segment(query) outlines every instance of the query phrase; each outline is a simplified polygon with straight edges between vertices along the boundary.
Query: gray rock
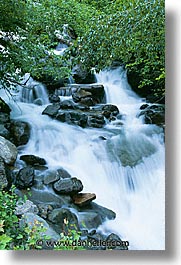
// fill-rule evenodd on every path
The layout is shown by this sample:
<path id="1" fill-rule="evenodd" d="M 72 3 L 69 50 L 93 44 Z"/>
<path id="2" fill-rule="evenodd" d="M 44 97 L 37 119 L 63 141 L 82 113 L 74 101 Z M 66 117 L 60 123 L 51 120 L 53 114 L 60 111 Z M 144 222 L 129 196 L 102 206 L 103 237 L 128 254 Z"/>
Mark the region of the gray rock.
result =
<path id="1" fill-rule="evenodd" d="M 43 183 L 46 185 L 48 185 L 57 181 L 61 178 L 60 177 L 57 171 L 50 171 L 47 173 L 46 174 L 44 178 Z"/>
<path id="2" fill-rule="evenodd" d="M 144 122 L 147 124 L 155 124 L 159 126 L 163 126 L 165 123 L 165 106 L 162 104 L 155 104 L 149 105 L 145 104 L 140 107 L 141 111 L 142 110 L 139 114 L 139 117 L 142 116 L 144 117 Z"/>
<path id="3" fill-rule="evenodd" d="M 60 101 L 60 99 L 57 95 L 53 94 L 49 96 L 49 101 L 52 103 L 59 103 Z"/>
<path id="4" fill-rule="evenodd" d="M 57 169 L 57 174 L 58 172 L 59 177 L 64 179 L 67 178 L 71 178 L 71 176 L 65 169 L 61 168 L 59 169 Z"/>
<path id="5" fill-rule="evenodd" d="M 15 214 L 18 215 L 22 215 L 29 212 L 30 213 L 38 214 L 39 211 L 37 206 L 31 201 L 29 200 L 24 201 L 26 202 L 19 201 L 17 202 L 15 210 Z"/>
<path id="6" fill-rule="evenodd" d="M 70 100 L 65 100 L 63 101 L 59 104 L 61 109 L 74 109 L 74 105 L 76 105 Z"/>
<path id="7" fill-rule="evenodd" d="M 3 124 L 0 124 L 0 136 L 1 136 L 9 140 L 10 136 L 10 132 L 7 130 Z"/>
<path id="8" fill-rule="evenodd" d="M 45 159 L 39 157 L 34 155 L 22 155 L 21 157 L 20 155 L 20 160 L 24 161 L 27 165 L 33 165 L 31 166 L 38 165 L 46 165 L 46 163 Z"/>
<path id="9" fill-rule="evenodd" d="M 113 117 L 114 116 L 115 116 L 119 114 L 119 110 L 117 106 L 109 104 L 107 104 L 103 106 L 102 109 L 102 110 L 106 112 L 106 111 L 111 113 Z M 104 116 L 104 113 L 103 114 Z"/>
<path id="10" fill-rule="evenodd" d="M 27 167 L 25 167 L 21 169 L 20 170 L 17 175 L 16 177 L 16 181 L 15 183 L 16 187 L 18 187 L 20 189 L 24 189 L 29 188 L 33 186 L 34 182 L 35 173 L 33 168 L 29 166 Z"/>
<path id="11" fill-rule="evenodd" d="M 64 208 L 57 208 L 59 209 L 55 209 L 49 214 L 48 219 L 50 221 L 54 224 L 58 225 L 61 232 L 62 231 L 66 231 L 66 229 L 68 230 L 70 228 L 77 229 L 75 230 L 79 229 L 78 221 L 77 216 L 68 209 Z"/>
<path id="12" fill-rule="evenodd" d="M 89 118 L 88 119 L 87 123 L 89 127 L 100 128 L 102 128 L 105 123 L 104 116 L 102 115 L 91 115 L 87 117 Z"/>
<path id="13" fill-rule="evenodd" d="M 45 176 L 44 177 L 44 181 L 43 181 L 45 185 L 47 185 L 53 183 L 57 181 L 61 178 L 71 178 L 71 176 L 67 171 L 62 168 L 59 169 L 50 171 L 47 171 Z"/>
<path id="14" fill-rule="evenodd" d="M 17 156 L 18 153 L 17 150 L 16 146 L 9 141 L 4 138 L 5 137 L 0 136 L 0 156 L 3 158 L 5 163 L 11 165 L 13 165 L 15 163 Z"/>
<path id="15" fill-rule="evenodd" d="M 66 194 L 71 195 L 79 192 L 82 191 L 83 187 L 82 182 L 76 178 L 68 178 L 70 179 L 66 178 L 68 179 L 61 179 L 55 183 L 54 184 L 53 186 L 56 192 L 60 194 Z"/>
<path id="16" fill-rule="evenodd" d="M 30 127 L 28 123 L 27 122 L 17 121 L 11 121 L 10 128 L 8 128 L 10 132 L 11 137 L 11 141 L 17 146 L 19 146 L 27 144 L 29 140 L 30 136 Z"/>
<path id="17" fill-rule="evenodd" d="M 86 229 L 95 229 L 100 225 L 102 224 L 102 220 L 101 216 L 97 213 L 93 212 L 81 212 L 83 213 L 79 213 L 79 224 L 81 228 L 85 228 L 86 226 Z"/>
<path id="18" fill-rule="evenodd" d="M 107 220 L 112 220 L 116 218 L 116 214 L 111 210 L 95 203 L 93 202 L 92 201 L 89 205 L 79 208 L 80 213 L 81 212 L 85 212 L 90 213 L 90 212 L 97 213 L 100 217 L 102 222 L 106 221 Z"/>
<path id="19" fill-rule="evenodd" d="M 89 106 L 95 105 L 94 104 L 92 96 L 92 93 L 83 89 L 79 88 L 77 91 L 72 94 L 72 97 L 75 103 L 79 103 Z"/>
<path id="20" fill-rule="evenodd" d="M 64 205 L 69 205 L 71 201 L 71 197 L 66 195 L 59 195 L 54 193 L 54 191 L 45 189 L 41 190 L 38 190 L 33 187 L 31 189 L 31 193 L 29 194 L 28 192 L 24 191 L 24 192 L 28 198 L 29 199 L 37 205 L 40 204 L 50 204 L 54 207 L 53 205 L 55 205 L 56 208 L 62 207 Z"/>
<path id="21" fill-rule="evenodd" d="M 25 213 L 21 219 L 20 222 L 20 227 L 25 227 L 26 225 L 32 230 L 35 226 L 40 227 L 41 224 L 42 229 L 40 230 L 43 230 L 39 232 L 39 238 L 36 240 L 41 240 L 38 242 L 40 242 L 43 249 L 51 249 L 46 245 L 46 241 L 48 237 L 50 239 L 48 240 L 56 241 L 60 240 L 60 238 L 59 234 L 55 232 L 45 220 L 39 216 L 33 213 Z"/>
<path id="22" fill-rule="evenodd" d="M 128 250 L 129 243 L 125 241 L 122 241 L 120 237 L 117 235 L 113 233 L 112 233 L 106 238 L 107 248 L 107 249 L 122 250 Z"/>
<path id="23" fill-rule="evenodd" d="M 5 166 L 3 158 L 0 156 L 0 190 L 2 190 L 8 186 L 8 182 L 6 174 Z"/>
<path id="24" fill-rule="evenodd" d="M 54 208 L 53 209 L 53 205 L 49 204 L 47 204 L 41 203 L 43 204 L 38 204 L 39 214 L 42 218 L 47 219 L 49 214 L 51 213 Z M 58 205 L 57 209 L 59 207 Z"/>
<path id="25" fill-rule="evenodd" d="M 56 117 L 56 116 L 58 113 L 58 111 L 60 108 L 59 104 L 55 104 L 51 105 L 48 105 L 42 113 L 43 115 L 47 115 L 51 117 Z"/>

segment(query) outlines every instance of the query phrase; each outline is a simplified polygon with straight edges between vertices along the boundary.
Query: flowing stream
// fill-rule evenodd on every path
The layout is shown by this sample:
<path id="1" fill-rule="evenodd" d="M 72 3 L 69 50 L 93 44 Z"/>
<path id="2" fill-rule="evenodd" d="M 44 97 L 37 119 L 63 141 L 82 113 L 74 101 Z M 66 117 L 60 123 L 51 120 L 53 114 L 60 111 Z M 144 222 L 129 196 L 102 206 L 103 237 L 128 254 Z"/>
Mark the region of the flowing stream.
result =
<path id="1" fill-rule="evenodd" d="M 126 73 L 120 68 L 100 72 L 97 76 L 97 82 L 103 84 L 105 88 L 107 102 L 118 106 L 120 113 L 120 118 L 107 124 L 103 129 L 87 128 L 83 129 L 77 126 L 59 122 L 41 114 L 48 103 L 48 97 L 45 89 L 40 83 L 34 83 L 30 78 L 29 82 L 34 86 L 34 90 L 30 94 L 23 88 L 23 93 L 17 97 L 17 104 L 9 102 L 13 109 L 11 118 L 28 122 L 31 126 L 31 136 L 27 145 L 23 147 L 19 148 L 19 155 L 26 154 L 33 154 L 45 158 L 50 169 L 64 167 L 71 175 L 80 178 L 84 186 L 84 192 L 95 192 L 97 197 L 96 202 L 116 212 L 116 219 L 112 221 L 107 221 L 99 227 L 99 230 L 105 233 L 114 232 L 119 235 L 124 240 L 129 240 L 131 250 L 157 250 L 164 249 L 164 244 L 165 240 L 164 235 L 164 222 L 165 218 L 164 213 L 165 204 L 164 195 L 165 187 L 164 146 L 162 129 L 157 126 L 144 124 L 141 118 L 138 118 L 139 109 L 143 102 L 131 89 L 127 82 Z"/>

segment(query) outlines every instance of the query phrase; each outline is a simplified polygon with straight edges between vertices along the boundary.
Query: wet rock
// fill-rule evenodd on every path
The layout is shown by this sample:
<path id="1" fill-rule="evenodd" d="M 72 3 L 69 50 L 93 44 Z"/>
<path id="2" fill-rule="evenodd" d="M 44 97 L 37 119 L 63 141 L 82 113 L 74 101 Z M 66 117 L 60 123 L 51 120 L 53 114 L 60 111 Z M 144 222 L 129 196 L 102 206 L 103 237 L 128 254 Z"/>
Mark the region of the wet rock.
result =
<path id="1" fill-rule="evenodd" d="M 10 114 L 11 110 L 7 103 L 0 97 L 0 112 L 1 112 L 5 113 Z"/>
<path id="2" fill-rule="evenodd" d="M 29 199 L 37 205 L 40 204 L 51 204 L 53 208 L 58 208 L 63 206 L 64 205 L 70 205 L 71 201 L 71 197 L 66 195 L 61 195 L 55 194 L 53 190 L 41 189 L 43 190 L 38 190 L 33 187 L 31 189 L 31 193 L 29 194 L 25 190 L 24 193 L 28 198 Z"/>
<path id="3" fill-rule="evenodd" d="M 30 136 L 30 127 L 28 123 L 20 121 L 11 121 L 10 127 L 8 128 L 10 132 L 11 140 L 16 146 L 24 145 L 28 143 Z"/>
<path id="4" fill-rule="evenodd" d="M 61 168 L 59 169 L 57 169 L 57 174 L 58 172 L 59 177 L 64 179 L 67 178 L 71 178 L 71 176 L 65 169 Z"/>
<path id="5" fill-rule="evenodd" d="M 139 116 L 143 116 L 144 118 L 144 122 L 147 124 L 155 124 L 159 126 L 163 126 L 165 123 L 165 106 L 160 104 L 153 104 L 148 106 L 140 112 Z"/>
<path id="6" fill-rule="evenodd" d="M 88 212 L 86 213 L 92 212 L 97 213 L 100 217 L 102 222 L 104 222 L 106 220 L 112 220 L 116 218 L 116 214 L 111 210 L 104 207 L 93 202 L 92 201 L 89 205 L 82 207 L 79 208 L 79 211 L 82 212 Z"/>
<path id="7" fill-rule="evenodd" d="M 33 213 L 25 213 L 21 219 L 20 222 L 20 227 L 22 227 L 22 228 L 27 226 L 30 228 L 30 232 L 35 226 L 40 227 L 41 224 L 42 229 L 42 233 L 40 230 L 39 235 L 39 239 L 42 240 L 42 248 L 45 249 L 50 249 L 50 247 L 47 247 L 47 246 L 44 239 L 49 238 L 53 241 L 58 241 L 60 238 L 59 234 L 54 231 L 51 227 L 44 219 L 37 215 Z"/>
<path id="8" fill-rule="evenodd" d="M 113 233 L 111 233 L 106 239 L 107 249 L 122 250 L 127 250 L 129 245 L 129 243 L 125 241 L 124 243 L 119 236 Z"/>
<path id="9" fill-rule="evenodd" d="M 0 112 L 0 124 L 5 124 L 10 122 L 10 115 L 6 113 L 2 112 Z"/>
<path id="10" fill-rule="evenodd" d="M 80 104 L 74 104 L 74 109 L 76 109 L 82 111 L 88 111 L 91 109 L 89 108 L 91 107 Z"/>
<path id="11" fill-rule="evenodd" d="M 38 214 L 39 211 L 37 206 L 31 201 L 29 200 L 24 201 L 26 202 L 19 201 L 17 202 L 15 210 L 15 214 L 18 215 L 22 215 L 29 212 L 30 213 Z"/>
<path id="12" fill-rule="evenodd" d="M 7 180 L 5 165 L 4 160 L 0 155 L 0 190 L 2 190 L 8 186 L 8 178 Z"/>
<path id="13" fill-rule="evenodd" d="M 107 140 L 108 139 L 103 136 L 99 136 L 99 139 L 103 140 Z"/>
<path id="14" fill-rule="evenodd" d="M 74 109 L 74 105 L 76 105 L 70 100 L 66 100 L 62 101 L 59 105 L 61 109 Z"/>
<path id="15" fill-rule="evenodd" d="M 52 94 L 49 96 L 49 101 L 52 103 L 59 103 L 60 101 L 60 99 L 58 95 Z"/>
<path id="16" fill-rule="evenodd" d="M 87 123 L 89 127 L 100 128 L 102 128 L 105 123 L 104 116 L 102 115 L 90 115 L 89 114 Z"/>
<path id="17" fill-rule="evenodd" d="M 119 114 L 119 110 L 117 106 L 109 104 L 104 105 L 102 108 L 103 112 L 103 116 L 105 112 L 109 113 L 109 111 L 111 115 L 112 113 L 112 116 L 117 116 Z"/>
<path id="18" fill-rule="evenodd" d="M 70 118 L 69 113 L 65 112 L 61 112 L 63 111 L 59 112 L 56 116 L 56 119 L 61 122 L 65 122 L 70 120 L 69 116 Z"/>
<path id="19" fill-rule="evenodd" d="M 18 153 L 17 150 L 16 146 L 12 143 L 4 138 L 5 137 L 0 136 L 0 155 L 4 160 L 5 163 L 11 165 L 13 165 L 15 163 L 17 156 Z"/>
<path id="20" fill-rule="evenodd" d="M 79 213 L 79 223 L 81 228 L 85 228 L 86 227 L 88 229 L 94 229 L 98 227 L 98 226 L 102 224 L 102 220 L 100 215 L 98 213 L 92 212 L 81 212 L 83 213 Z"/>
<path id="21" fill-rule="evenodd" d="M 58 225 L 58 227 L 56 227 L 60 233 L 61 232 L 64 231 L 65 233 L 67 232 L 68 234 L 68 230 L 71 229 L 78 230 L 79 228 L 78 219 L 76 215 L 68 209 L 64 208 L 57 208 L 59 209 L 54 209 L 48 216 L 48 220 L 54 224 Z"/>
<path id="22" fill-rule="evenodd" d="M 0 136 L 1 136 L 9 140 L 10 136 L 10 133 L 3 124 L 0 124 Z"/>
<path id="23" fill-rule="evenodd" d="M 61 168 L 57 170 L 49 171 L 47 172 L 44 178 L 44 184 L 47 185 L 55 182 L 62 178 L 62 179 L 67 178 L 71 178 L 71 176 L 67 171 L 62 168 Z"/>
<path id="24" fill-rule="evenodd" d="M 73 97 L 74 102 L 84 104 L 90 106 L 94 105 L 91 92 L 83 90 L 84 89 L 79 88 L 76 92 L 72 94 L 72 99 Z"/>
<path id="25" fill-rule="evenodd" d="M 70 195 L 75 194 L 81 191 L 82 191 L 83 187 L 82 182 L 76 178 L 67 178 L 65 179 L 60 179 L 59 181 L 55 182 L 53 186 L 55 191 L 60 194 L 66 194 Z"/>
<path id="26" fill-rule="evenodd" d="M 46 165 L 46 163 L 45 159 L 39 157 L 34 155 L 22 155 L 21 157 L 20 155 L 20 160 L 24 161 L 27 165 L 35 166 L 36 165 Z"/>
<path id="27" fill-rule="evenodd" d="M 75 84 L 71 85 L 76 88 L 76 93 L 75 91 L 72 95 L 73 100 L 76 102 L 78 102 L 84 104 L 88 106 L 92 106 L 99 103 L 104 103 L 105 92 L 104 89 L 103 85 L 96 84 L 82 85 L 73 85 Z"/>
<path id="28" fill-rule="evenodd" d="M 149 105 L 144 103 L 144 104 L 140 106 L 140 110 L 146 109 Z"/>
<path id="29" fill-rule="evenodd" d="M 47 219 L 49 214 L 53 211 L 54 207 L 53 209 L 53 205 L 49 204 L 39 204 L 37 205 L 39 210 L 39 214 L 42 218 Z"/>
<path id="30" fill-rule="evenodd" d="M 79 193 L 72 196 L 72 197 L 74 204 L 78 205 L 80 207 L 87 205 L 92 201 L 96 199 L 96 195 L 93 193 Z"/>
<path id="31" fill-rule="evenodd" d="M 56 117 L 56 116 L 58 113 L 58 111 L 60 108 L 59 104 L 55 104 L 51 105 L 48 105 L 42 113 L 43 115 L 47 115 L 51 117 Z"/>
<path id="32" fill-rule="evenodd" d="M 45 176 L 43 181 L 45 185 L 48 185 L 55 182 L 60 179 L 60 177 L 58 173 L 56 172 L 58 171 L 52 171 L 48 172 Z"/>
<path id="33" fill-rule="evenodd" d="M 29 167 L 25 167 L 21 169 L 20 170 L 17 175 L 16 177 L 16 181 L 15 183 L 16 187 L 20 189 L 24 189 L 29 188 L 33 186 L 34 182 L 35 173 L 33 168 L 28 166 Z"/>

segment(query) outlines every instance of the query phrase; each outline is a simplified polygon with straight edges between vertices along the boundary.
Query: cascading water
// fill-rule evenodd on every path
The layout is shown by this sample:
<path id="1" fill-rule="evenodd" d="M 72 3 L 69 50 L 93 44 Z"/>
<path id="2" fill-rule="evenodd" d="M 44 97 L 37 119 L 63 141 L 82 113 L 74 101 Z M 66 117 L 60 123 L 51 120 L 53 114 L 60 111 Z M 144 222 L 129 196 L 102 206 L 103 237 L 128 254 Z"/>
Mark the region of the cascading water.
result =
<path id="1" fill-rule="evenodd" d="M 130 249 L 135 249 L 143 250 L 147 249 L 156 250 L 164 249 L 164 182 L 164 147 L 162 129 L 154 125 L 149 125 L 143 124 L 142 120 L 137 117 L 142 100 L 132 91 L 127 82 L 125 72 L 119 68 L 114 70 L 104 71 L 97 75 L 97 81 L 103 84 L 106 92 L 107 102 L 118 106 L 123 119 L 114 121 L 110 124 L 108 124 L 102 129 L 89 128 L 83 129 L 77 126 L 71 125 L 53 120 L 47 116 L 41 114 L 46 105 L 34 105 L 35 98 L 21 101 L 17 105 L 12 104 L 13 111 L 11 116 L 15 119 L 25 121 L 31 124 L 31 137 L 27 145 L 19 151 L 20 155 L 25 154 L 33 154 L 45 158 L 50 169 L 62 167 L 66 169 L 72 176 L 76 176 L 83 181 L 85 192 L 95 192 L 97 197 L 96 202 L 116 212 L 116 219 L 113 221 L 107 221 L 98 229 L 104 233 L 113 232 L 119 235 L 122 239 L 130 241 Z M 42 100 L 43 104 L 47 104 L 47 96 Z M 99 137 L 104 136 L 104 141 Z M 41 96 L 45 97 L 42 92 Z"/>

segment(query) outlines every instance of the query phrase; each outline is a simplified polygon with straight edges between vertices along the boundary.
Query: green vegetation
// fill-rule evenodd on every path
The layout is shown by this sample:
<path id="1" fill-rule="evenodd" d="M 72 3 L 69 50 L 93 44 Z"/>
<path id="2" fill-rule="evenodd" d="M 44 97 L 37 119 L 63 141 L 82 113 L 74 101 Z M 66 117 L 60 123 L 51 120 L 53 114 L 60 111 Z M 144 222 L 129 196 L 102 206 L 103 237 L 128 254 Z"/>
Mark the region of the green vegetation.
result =
<path id="1" fill-rule="evenodd" d="M 42 249 L 44 244 L 37 244 L 38 241 L 45 242 L 50 242 L 51 238 L 47 236 L 42 236 L 46 230 L 46 229 L 40 221 L 35 220 L 33 224 L 28 225 L 21 222 L 19 218 L 15 214 L 15 210 L 17 202 L 20 198 L 16 195 L 14 191 L 14 186 L 8 191 L 0 191 L 0 250 L 19 250 Z M 83 250 L 84 248 L 80 246 L 75 246 L 71 243 L 76 240 L 79 240 L 80 236 L 80 232 L 73 227 L 69 228 L 68 225 L 68 220 L 64 220 L 64 224 L 65 230 L 61 235 L 61 242 L 58 246 L 54 246 L 54 250 Z M 51 247 L 51 244 L 48 245 Z"/>
<path id="2" fill-rule="evenodd" d="M 79 63 L 84 68 L 89 71 L 94 67 L 97 71 L 110 66 L 115 60 L 125 65 L 129 74 L 133 74 L 136 80 L 133 84 L 133 89 L 138 88 L 144 94 L 151 93 L 157 98 L 164 96 L 165 68 L 164 61 L 165 41 L 164 34 L 165 30 L 164 23 L 164 0 L 128 0 L 130 1 L 116 0 L 95 1 L 87 0 L 63 0 L 13 1 L 9 0 L 5 2 L 0 0 L 0 8 L 1 12 L 0 21 L 0 78 L 3 86 L 8 89 L 15 84 L 24 73 L 30 72 L 33 77 L 40 78 L 47 75 L 57 79 L 65 79 L 69 76 L 74 65 Z M 62 31 L 64 24 L 68 24 L 74 33 L 75 38 L 73 39 L 69 48 L 63 57 L 55 55 L 52 50 L 58 43 L 55 33 L 56 29 Z M 2 35 L 6 32 L 6 36 Z"/>

